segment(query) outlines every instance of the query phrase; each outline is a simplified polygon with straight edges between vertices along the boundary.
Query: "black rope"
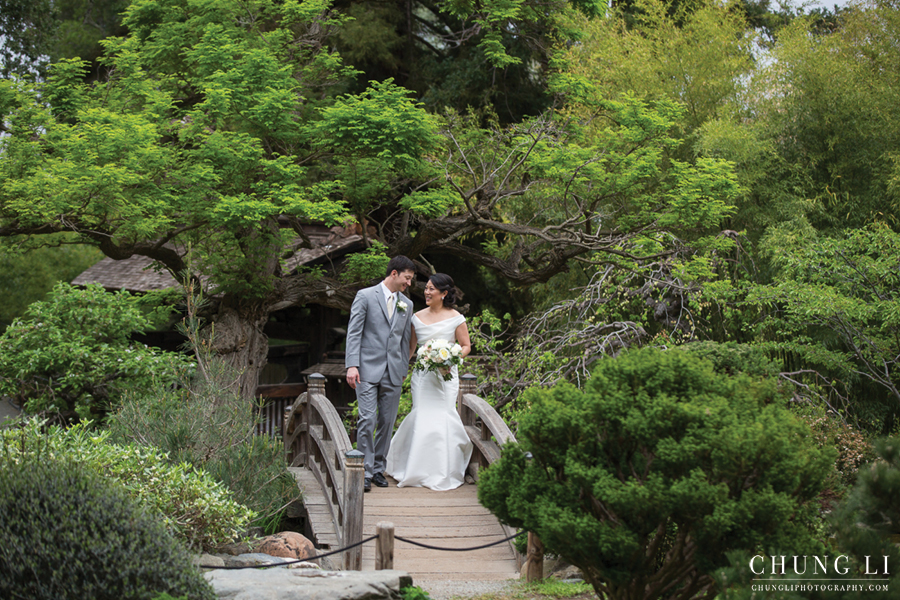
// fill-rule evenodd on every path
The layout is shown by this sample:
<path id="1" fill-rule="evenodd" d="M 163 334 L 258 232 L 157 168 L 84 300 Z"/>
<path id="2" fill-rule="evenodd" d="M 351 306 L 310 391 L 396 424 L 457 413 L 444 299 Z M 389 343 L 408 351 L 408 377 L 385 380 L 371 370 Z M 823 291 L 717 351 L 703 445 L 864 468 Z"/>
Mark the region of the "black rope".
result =
<path id="1" fill-rule="evenodd" d="M 509 541 L 528 532 L 524 530 L 516 534 L 500 540 L 479 546 L 467 548 L 450 548 L 433 546 L 398 536 L 395 535 L 395 539 L 401 541 L 405 542 L 424 548 L 434 550 L 459 552 L 479 550 L 497 545 Z"/>
<path id="2" fill-rule="evenodd" d="M 282 562 L 259 565 L 235 566 L 213 566 L 201 565 L 201 568 L 209 569 L 230 570 L 235 570 L 255 568 L 268 568 L 284 566 L 304 562 L 308 562 L 334 555 L 359 546 L 376 539 L 379 536 L 372 536 L 344 548 L 332 551 L 312 557 Z"/>

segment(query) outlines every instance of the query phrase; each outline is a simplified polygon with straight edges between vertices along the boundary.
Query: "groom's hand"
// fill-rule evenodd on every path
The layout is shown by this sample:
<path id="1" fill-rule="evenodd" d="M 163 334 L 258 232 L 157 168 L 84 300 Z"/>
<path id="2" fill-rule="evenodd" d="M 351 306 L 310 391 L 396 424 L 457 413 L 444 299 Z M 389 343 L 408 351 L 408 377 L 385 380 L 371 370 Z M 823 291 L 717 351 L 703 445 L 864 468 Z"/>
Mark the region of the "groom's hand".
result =
<path id="1" fill-rule="evenodd" d="M 350 367 L 347 371 L 346 376 L 346 380 L 348 384 L 351 388 L 355 390 L 358 383 L 360 379 L 359 373 L 357 367 Z"/>

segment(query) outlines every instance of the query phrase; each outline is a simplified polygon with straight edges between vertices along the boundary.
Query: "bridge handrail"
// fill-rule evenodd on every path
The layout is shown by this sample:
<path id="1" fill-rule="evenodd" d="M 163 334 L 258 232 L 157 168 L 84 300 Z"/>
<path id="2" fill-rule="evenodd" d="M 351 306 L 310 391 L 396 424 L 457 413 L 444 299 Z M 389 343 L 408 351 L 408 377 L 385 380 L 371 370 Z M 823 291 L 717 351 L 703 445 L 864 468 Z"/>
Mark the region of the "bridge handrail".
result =
<path id="1" fill-rule="evenodd" d="M 303 393 L 284 413 L 284 439 L 288 462 L 291 467 L 305 467 L 312 473 L 325 494 L 339 546 L 350 546 L 362 540 L 364 471 L 362 453 L 352 449 L 352 445 L 337 411 L 325 395 L 323 375 L 316 373 L 309 376 L 308 392 Z M 470 374 L 461 375 L 457 406 L 460 416 L 473 445 L 473 453 L 467 471 L 477 482 L 479 468 L 486 467 L 500 458 L 501 446 L 517 439 L 494 408 L 476 394 L 475 376 Z M 361 570 L 361 548 L 357 546 L 344 552 L 344 569 L 349 570 Z M 510 546 L 517 560 L 517 565 L 521 567 L 522 557 L 510 540 Z M 508 536 L 515 536 L 512 528 L 502 525 Z"/>
<path id="2" fill-rule="evenodd" d="M 506 423 L 493 407 L 476 394 L 476 377 L 471 374 L 465 374 L 460 377 L 460 385 L 457 406 L 460 417 L 473 444 L 473 451 L 467 471 L 477 483 L 479 468 L 485 468 L 500 458 L 502 446 L 510 442 L 516 443 L 516 438 Z M 521 568 L 524 558 L 510 538 L 508 543 L 516 559 L 517 568 Z M 501 524 L 508 537 L 513 537 L 517 534 L 511 527 Z"/>
<path id="3" fill-rule="evenodd" d="M 507 425 L 494 408 L 483 399 L 476 395 L 475 375 L 465 374 L 460 377 L 460 391 L 457 406 L 460 417 L 474 446 L 473 451 L 473 457 L 469 465 L 469 473 L 477 482 L 478 474 L 478 468 L 484 468 L 500 458 L 500 448 L 508 442 L 516 443 L 516 438 Z"/>
<path id="4" fill-rule="evenodd" d="M 284 424 L 284 441 L 289 467 L 306 467 L 314 476 L 325 494 L 339 546 L 348 546 L 362 540 L 363 492 L 364 469 L 362 453 L 354 450 L 340 417 L 333 405 L 324 394 L 325 376 L 316 373 L 309 376 L 308 391 L 300 395 L 285 413 Z M 361 549 L 357 547 L 346 552 L 344 558 L 345 569 L 359 570 L 361 566 Z"/>

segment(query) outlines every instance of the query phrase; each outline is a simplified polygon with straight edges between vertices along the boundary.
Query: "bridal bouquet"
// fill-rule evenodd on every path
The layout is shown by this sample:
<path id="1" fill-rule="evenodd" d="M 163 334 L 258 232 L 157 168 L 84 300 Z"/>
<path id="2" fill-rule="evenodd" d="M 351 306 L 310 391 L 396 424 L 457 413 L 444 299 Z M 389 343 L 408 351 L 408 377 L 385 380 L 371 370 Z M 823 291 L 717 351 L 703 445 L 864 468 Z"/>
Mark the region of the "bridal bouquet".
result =
<path id="1" fill-rule="evenodd" d="M 461 354 L 462 349 L 460 344 L 441 339 L 432 339 L 418 348 L 414 370 L 429 371 L 434 371 L 439 373 L 445 381 L 452 380 L 450 369 L 453 365 L 461 365 L 463 358 Z"/>

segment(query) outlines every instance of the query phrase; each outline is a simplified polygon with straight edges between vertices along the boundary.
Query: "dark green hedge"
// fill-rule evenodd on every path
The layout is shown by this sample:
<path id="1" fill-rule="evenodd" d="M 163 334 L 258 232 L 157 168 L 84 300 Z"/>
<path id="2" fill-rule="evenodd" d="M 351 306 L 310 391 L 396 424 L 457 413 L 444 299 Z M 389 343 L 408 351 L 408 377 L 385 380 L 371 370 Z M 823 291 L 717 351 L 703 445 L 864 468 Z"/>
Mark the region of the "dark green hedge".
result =
<path id="1" fill-rule="evenodd" d="M 147 515 L 114 484 L 74 463 L 56 461 L 42 462 L 28 460 L 19 464 L 5 463 L 0 471 L 0 598 L 15 600 L 150 600 L 163 592 L 196 600 L 215 600 L 215 593 L 192 563 L 189 553 L 168 534 L 161 523 Z"/>

